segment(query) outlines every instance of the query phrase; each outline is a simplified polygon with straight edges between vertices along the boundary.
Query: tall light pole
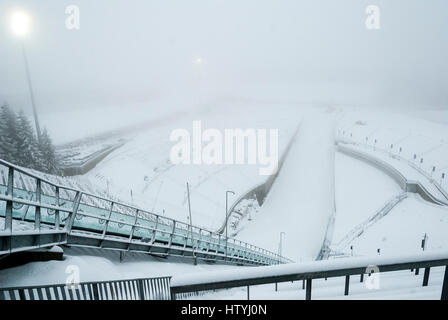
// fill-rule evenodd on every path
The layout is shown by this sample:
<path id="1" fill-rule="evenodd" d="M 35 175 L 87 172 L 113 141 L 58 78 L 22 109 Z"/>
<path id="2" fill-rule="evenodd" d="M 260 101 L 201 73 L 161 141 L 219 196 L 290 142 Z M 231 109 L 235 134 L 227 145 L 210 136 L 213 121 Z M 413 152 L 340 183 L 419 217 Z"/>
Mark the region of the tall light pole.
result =
<path id="1" fill-rule="evenodd" d="M 14 34 L 21 39 L 22 54 L 23 56 L 25 67 L 28 86 L 35 124 L 37 135 L 38 140 L 40 141 L 41 135 L 40 127 L 37 112 L 34 96 L 29 67 L 25 46 L 23 38 L 29 33 L 30 28 L 31 20 L 29 16 L 26 12 L 22 11 L 17 11 L 12 14 L 11 19 L 11 29 Z"/>
<path id="2" fill-rule="evenodd" d="M 235 195 L 235 192 L 231 191 L 226 191 L 226 204 L 225 221 L 225 237 L 226 241 L 225 252 L 226 258 L 228 254 L 228 194 L 230 193 L 234 195 Z"/>
<path id="3" fill-rule="evenodd" d="M 193 257 L 194 265 L 197 265 L 197 261 L 195 253 L 193 235 L 193 229 L 192 218 L 191 207 L 190 196 L 189 183 L 187 182 L 186 184 L 187 188 L 188 206 L 189 213 L 190 231 L 191 238 L 192 244 L 192 253 Z"/>
<path id="4" fill-rule="evenodd" d="M 280 264 L 280 260 L 282 256 L 282 243 L 283 235 L 287 235 L 286 234 L 285 232 L 280 232 L 279 250 L 279 262 Z"/>

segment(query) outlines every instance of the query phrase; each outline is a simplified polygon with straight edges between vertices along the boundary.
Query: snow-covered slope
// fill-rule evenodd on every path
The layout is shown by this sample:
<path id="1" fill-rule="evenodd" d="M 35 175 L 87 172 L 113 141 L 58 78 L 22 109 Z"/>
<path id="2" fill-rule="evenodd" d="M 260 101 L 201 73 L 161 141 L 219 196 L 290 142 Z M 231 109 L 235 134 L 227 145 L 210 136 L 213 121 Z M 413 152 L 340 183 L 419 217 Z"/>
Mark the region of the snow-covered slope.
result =
<path id="1" fill-rule="evenodd" d="M 334 210 L 334 145 L 333 128 L 334 115 L 330 110 L 319 110 L 310 111 L 305 115 L 300 127 L 297 138 L 291 149 L 282 169 L 257 217 L 242 230 L 238 236 L 243 239 L 249 239 L 258 245 L 270 250 L 278 250 L 280 232 L 285 232 L 282 254 L 296 261 L 304 259 L 314 259 L 318 253 L 322 244 L 329 219 Z"/>
<path id="2" fill-rule="evenodd" d="M 219 104 L 213 110 L 192 114 L 188 117 L 176 120 L 156 128 L 149 128 L 106 157 L 100 164 L 86 175 L 93 182 L 109 189 L 111 193 L 119 195 L 123 198 L 151 211 L 183 221 L 187 221 L 188 209 L 186 183 L 190 183 L 190 189 L 193 223 L 209 229 L 217 229 L 223 222 L 225 215 L 225 190 L 233 190 L 237 195 L 229 197 L 229 206 L 241 195 L 264 181 L 268 177 L 259 175 L 259 165 L 173 165 L 169 158 L 170 150 L 174 143 L 168 140 L 173 129 L 184 128 L 191 132 L 193 120 L 200 120 L 203 129 L 214 128 L 219 130 L 239 128 L 244 129 L 279 129 L 279 155 L 283 152 L 300 121 L 301 109 L 291 105 L 260 105 Z"/>

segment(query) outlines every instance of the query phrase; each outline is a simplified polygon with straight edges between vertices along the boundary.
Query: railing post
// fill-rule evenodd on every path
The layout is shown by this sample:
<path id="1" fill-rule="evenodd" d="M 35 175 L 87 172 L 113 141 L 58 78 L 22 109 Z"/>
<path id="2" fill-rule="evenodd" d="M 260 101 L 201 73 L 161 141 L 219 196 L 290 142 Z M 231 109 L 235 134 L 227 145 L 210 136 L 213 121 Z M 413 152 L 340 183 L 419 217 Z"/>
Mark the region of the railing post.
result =
<path id="1" fill-rule="evenodd" d="M 443 283 L 441 296 L 441 300 L 448 300 L 448 266 L 446 266 L 445 269 L 444 278 Z"/>
<path id="2" fill-rule="evenodd" d="M 350 275 L 346 275 L 345 280 L 345 287 L 344 294 L 346 297 L 349 293 L 349 287 Z"/>
<path id="3" fill-rule="evenodd" d="M 137 283 L 139 298 L 141 300 L 145 300 L 144 298 L 143 281 L 144 280 L 140 279 L 136 281 L 138 282 Z"/>
<path id="4" fill-rule="evenodd" d="M 67 224 L 66 225 L 66 230 L 69 235 L 73 226 L 77 211 L 78 211 L 79 206 L 82 195 L 83 194 L 79 191 L 77 191 L 74 201 L 73 207 L 73 211 Z"/>
<path id="5" fill-rule="evenodd" d="M 428 286 L 430 271 L 430 267 L 426 267 L 428 268 L 425 268 L 424 273 L 423 282 L 423 286 Z"/>
<path id="6" fill-rule="evenodd" d="M 312 281 L 312 279 L 306 279 L 306 300 L 311 300 Z"/>
<path id="7" fill-rule="evenodd" d="M 14 168 L 12 167 L 8 167 L 8 177 L 7 194 L 11 199 L 6 201 L 5 223 L 4 229 L 9 231 L 12 232 L 12 228 L 13 208 L 13 200 L 12 202 L 13 197 L 14 179 Z"/>
<path id="8" fill-rule="evenodd" d="M 59 230 L 60 226 L 60 212 L 61 211 L 57 210 L 55 212 L 55 226 L 56 230 Z M 59 207 L 60 205 L 60 191 L 58 186 L 56 186 L 55 194 L 56 198 L 56 206 Z"/>
<path id="9" fill-rule="evenodd" d="M 35 218 L 34 229 L 36 230 L 40 230 L 41 212 L 41 181 L 38 177 L 36 180 L 36 201 L 38 204 L 35 209 Z"/>

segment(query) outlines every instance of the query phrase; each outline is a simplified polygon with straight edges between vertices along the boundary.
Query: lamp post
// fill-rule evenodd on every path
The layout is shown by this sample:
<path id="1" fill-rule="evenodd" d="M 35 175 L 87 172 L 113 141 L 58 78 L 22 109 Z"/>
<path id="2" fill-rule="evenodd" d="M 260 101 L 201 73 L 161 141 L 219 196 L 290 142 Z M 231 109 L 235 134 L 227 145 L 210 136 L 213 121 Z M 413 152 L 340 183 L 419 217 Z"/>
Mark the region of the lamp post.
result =
<path id="1" fill-rule="evenodd" d="M 29 67 L 24 40 L 23 39 L 29 32 L 31 21 L 30 17 L 26 12 L 22 11 L 17 11 L 12 14 L 11 19 L 11 29 L 14 34 L 21 39 L 21 43 L 22 53 L 24 61 L 26 73 L 27 80 L 33 112 L 38 141 L 40 141 L 41 135 L 40 127 L 37 112 L 34 96 Z"/>
<path id="2" fill-rule="evenodd" d="M 285 232 L 280 232 L 279 251 L 278 249 L 279 253 L 278 251 L 279 257 L 279 263 L 281 262 L 280 260 L 282 256 L 282 243 L 283 235 L 287 235 L 286 234 Z"/>
<path id="3" fill-rule="evenodd" d="M 197 260 L 195 252 L 193 236 L 193 230 L 192 217 L 191 208 L 190 195 L 189 184 L 188 182 L 186 183 L 187 189 L 188 205 L 189 215 L 190 231 L 192 246 L 192 252 L 194 265 L 197 265 Z"/>
<path id="4" fill-rule="evenodd" d="M 226 204 L 225 221 L 225 242 L 226 240 L 225 252 L 226 258 L 228 254 L 228 194 L 230 193 L 234 195 L 235 195 L 235 192 L 231 191 L 226 191 Z"/>

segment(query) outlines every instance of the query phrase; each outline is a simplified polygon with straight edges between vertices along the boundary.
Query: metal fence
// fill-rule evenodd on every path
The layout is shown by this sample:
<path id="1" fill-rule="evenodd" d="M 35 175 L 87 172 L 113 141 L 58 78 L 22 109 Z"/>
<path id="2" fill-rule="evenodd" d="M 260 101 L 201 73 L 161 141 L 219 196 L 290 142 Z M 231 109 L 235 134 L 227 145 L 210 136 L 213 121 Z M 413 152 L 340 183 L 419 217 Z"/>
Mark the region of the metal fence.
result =
<path id="1" fill-rule="evenodd" d="M 385 258 L 381 257 L 369 258 L 349 258 L 321 261 L 316 261 L 308 263 L 249 268 L 251 270 L 228 270 L 209 273 L 202 273 L 200 277 L 196 275 L 182 275 L 171 277 L 171 300 L 183 298 L 185 293 L 200 292 L 211 290 L 226 289 L 238 287 L 247 287 L 247 299 L 250 300 L 250 286 L 302 280 L 306 291 L 306 299 L 311 301 L 312 285 L 312 280 L 335 277 L 345 277 L 344 295 L 349 295 L 350 277 L 354 275 L 359 275 L 362 282 L 365 274 L 369 275 L 375 272 L 389 272 L 424 268 L 423 286 L 428 286 L 431 267 L 445 266 L 444 278 L 442 288 L 441 300 L 448 300 L 448 252 L 444 251 L 440 253 L 426 252 L 418 256 Z"/>
<path id="2" fill-rule="evenodd" d="M 170 277 L 158 277 L 156 278 L 150 278 L 126 280 L 95 282 L 88 282 L 76 284 L 67 284 L 27 287 L 20 287 L 0 288 L 0 300 L 170 300 Z"/>
<path id="3" fill-rule="evenodd" d="M 0 180 L 0 221 L 3 217 L 3 231 L 0 223 L 0 255 L 59 244 L 148 253 L 164 257 L 170 255 L 210 261 L 225 261 L 237 264 L 260 265 L 267 265 L 291 262 L 278 254 L 232 238 L 227 238 L 218 233 L 149 212 L 136 207 L 70 187 L 51 182 L 10 163 L 0 160 L 0 171 L 8 174 Z"/>

